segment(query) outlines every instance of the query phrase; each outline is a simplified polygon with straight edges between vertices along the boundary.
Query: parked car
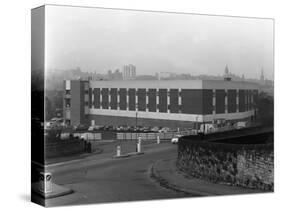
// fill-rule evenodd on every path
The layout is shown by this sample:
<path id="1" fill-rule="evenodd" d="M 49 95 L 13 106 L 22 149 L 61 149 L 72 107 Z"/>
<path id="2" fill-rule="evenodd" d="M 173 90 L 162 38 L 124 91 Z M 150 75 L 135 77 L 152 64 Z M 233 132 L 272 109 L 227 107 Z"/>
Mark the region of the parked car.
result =
<path id="1" fill-rule="evenodd" d="M 182 135 L 177 135 L 171 139 L 171 143 L 173 144 L 177 144 L 179 140 L 179 139 L 181 136 Z"/>
<path id="2" fill-rule="evenodd" d="M 73 128 L 77 131 L 87 131 L 88 129 L 89 128 L 85 125 L 81 124 L 78 125 Z"/>
<path id="3" fill-rule="evenodd" d="M 123 126 L 119 126 L 115 129 L 118 131 L 123 131 Z"/>
<path id="4" fill-rule="evenodd" d="M 158 132 L 159 131 L 159 127 L 156 126 L 152 128 L 151 131 L 154 132 Z"/>
<path id="5" fill-rule="evenodd" d="M 90 126 L 88 129 L 88 131 L 94 131 L 94 126 Z"/>
<path id="6" fill-rule="evenodd" d="M 246 127 L 247 126 L 247 122 L 243 121 L 240 121 L 236 123 L 236 129 L 241 129 Z"/>
<path id="7" fill-rule="evenodd" d="M 170 129 L 167 127 L 163 127 L 163 128 L 158 131 L 158 132 L 162 133 L 166 133 L 169 132 Z"/>
<path id="8" fill-rule="evenodd" d="M 143 128 L 143 132 L 150 132 L 150 130 L 151 132 L 150 127 L 143 127 L 142 130 Z"/>

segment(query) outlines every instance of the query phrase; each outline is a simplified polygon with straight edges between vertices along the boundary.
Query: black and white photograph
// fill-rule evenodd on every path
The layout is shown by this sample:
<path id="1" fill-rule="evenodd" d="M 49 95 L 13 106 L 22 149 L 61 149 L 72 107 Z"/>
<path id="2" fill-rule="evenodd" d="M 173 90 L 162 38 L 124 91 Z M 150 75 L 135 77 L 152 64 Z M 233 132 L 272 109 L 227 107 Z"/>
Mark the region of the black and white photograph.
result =
<path id="1" fill-rule="evenodd" d="M 31 201 L 47 207 L 77 205 L 185 198 L 187 202 L 193 198 L 269 193 L 274 193 L 274 32 L 275 22 L 273 18 L 246 17 L 190 13 L 92 7 L 52 5 L 48 4 L 31 9 Z"/>

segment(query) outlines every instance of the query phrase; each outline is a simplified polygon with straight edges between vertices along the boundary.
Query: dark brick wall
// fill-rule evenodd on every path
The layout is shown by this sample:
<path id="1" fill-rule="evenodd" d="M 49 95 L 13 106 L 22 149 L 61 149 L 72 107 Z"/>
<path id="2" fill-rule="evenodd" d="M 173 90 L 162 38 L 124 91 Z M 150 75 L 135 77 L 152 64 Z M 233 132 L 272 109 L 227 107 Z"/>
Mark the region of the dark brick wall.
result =
<path id="1" fill-rule="evenodd" d="M 92 88 L 89 88 L 89 108 L 92 108 L 92 94 L 93 96 L 92 92 Z"/>
<path id="2" fill-rule="evenodd" d="M 170 113 L 179 113 L 179 90 L 177 89 L 170 89 L 170 106 L 169 104 Z"/>
<path id="3" fill-rule="evenodd" d="M 146 89 L 138 89 L 137 93 L 138 99 L 138 110 L 141 111 L 146 111 Z"/>
<path id="4" fill-rule="evenodd" d="M 225 90 L 219 89 L 220 90 L 216 90 L 216 113 L 218 114 L 225 113 Z"/>
<path id="5" fill-rule="evenodd" d="M 109 107 L 109 92 L 108 88 L 102 88 L 101 92 L 102 96 L 102 108 L 104 109 L 108 109 Z"/>
<path id="6" fill-rule="evenodd" d="M 99 109 L 100 107 L 100 103 L 101 105 L 100 100 L 100 88 L 94 88 L 94 92 L 93 90 L 94 94 L 94 108 Z"/>
<path id="7" fill-rule="evenodd" d="M 112 109 L 117 109 L 119 103 L 120 110 L 126 110 L 127 106 L 131 111 L 135 111 L 137 106 L 139 111 L 146 111 L 147 107 L 149 112 L 156 112 L 158 107 L 160 113 L 161 112 L 167 113 L 169 107 L 170 113 L 199 114 L 212 114 L 213 110 L 213 91 L 209 89 L 182 89 L 181 93 L 178 89 L 171 89 L 168 95 L 168 89 L 159 89 L 158 94 L 156 89 L 149 89 L 146 94 L 146 89 L 129 89 L 128 91 L 124 88 L 119 89 L 120 101 L 118 104 L 117 100 L 118 91 L 117 88 L 110 89 L 111 101 L 109 102 L 109 88 L 94 88 L 93 91 L 90 87 L 89 92 L 89 107 L 100 108 L 100 104 L 103 109 L 108 109 L 110 105 Z M 215 91 L 216 99 L 216 105 L 215 109 L 217 114 L 225 113 L 225 95 L 228 95 L 227 108 L 229 113 L 235 113 L 237 108 L 236 95 L 236 90 L 228 90 L 226 94 L 224 90 L 220 89 Z M 254 107 L 255 103 L 253 104 L 250 103 L 251 95 L 254 95 L 254 102 L 257 102 L 257 94 L 249 90 L 239 90 L 239 112 L 243 112 L 248 108 L 249 110 Z M 170 95 L 170 104 L 167 106 L 167 96 Z M 159 105 L 156 104 L 156 96 L 159 95 Z M 181 96 L 181 105 L 179 105 L 179 96 Z M 92 97 L 91 93 L 93 93 L 94 100 L 92 105 Z M 137 97 L 138 99 L 138 105 L 135 104 Z M 100 95 L 102 95 L 102 102 L 100 102 Z M 127 94 L 129 96 L 129 100 L 127 103 Z M 146 102 L 146 96 L 148 96 L 148 102 Z"/>
<path id="8" fill-rule="evenodd" d="M 85 117 L 85 103 L 86 105 L 85 98 L 85 81 L 80 81 L 80 122 L 78 123 L 85 123 L 87 119 L 87 117 Z"/>
<path id="9" fill-rule="evenodd" d="M 239 112 L 244 112 L 245 110 L 245 90 L 239 90 Z"/>
<path id="10" fill-rule="evenodd" d="M 257 107 L 258 101 L 258 90 L 254 90 L 253 93 L 253 105 L 254 103 L 253 107 Z"/>
<path id="11" fill-rule="evenodd" d="M 148 103 L 147 105 L 149 112 L 156 112 L 156 108 L 157 110 L 156 105 L 157 107 L 156 102 L 156 89 L 149 89 L 148 92 Z"/>
<path id="12" fill-rule="evenodd" d="M 136 90 L 134 89 L 129 89 L 128 94 L 129 92 L 129 110 L 134 111 L 136 110 L 136 103 L 135 105 L 136 99 Z"/>
<path id="13" fill-rule="evenodd" d="M 182 105 L 181 109 L 182 113 L 189 114 L 202 114 L 203 108 L 203 94 L 202 90 L 190 89 L 182 89 L 181 93 L 182 101 Z"/>
<path id="14" fill-rule="evenodd" d="M 167 89 L 159 89 L 159 105 L 158 103 L 159 112 L 163 112 L 166 113 L 168 108 L 167 107 Z"/>
<path id="15" fill-rule="evenodd" d="M 245 109 L 247 112 L 248 108 L 248 90 L 245 90 Z"/>
<path id="16" fill-rule="evenodd" d="M 71 125 L 79 125 L 77 124 L 81 123 L 81 114 L 82 116 L 81 110 L 81 106 L 82 108 L 84 104 L 83 104 L 82 100 L 84 100 L 81 95 L 83 94 L 84 96 L 84 91 L 82 94 L 80 90 L 84 88 L 81 85 L 80 81 L 71 81 L 71 88 L 70 93 L 71 97 L 70 104 L 71 121 Z"/>
<path id="17" fill-rule="evenodd" d="M 110 105 L 111 109 L 116 110 L 117 108 L 117 88 L 112 88 L 110 91 L 111 98 Z"/>
<path id="18" fill-rule="evenodd" d="M 248 100 L 249 98 L 248 102 L 248 106 L 249 110 L 252 110 L 254 108 L 252 107 L 253 105 L 251 101 L 252 95 L 253 94 L 252 90 L 249 90 L 249 91 L 248 95 L 249 93 Z"/>
<path id="19" fill-rule="evenodd" d="M 208 89 L 209 90 L 205 89 L 203 91 L 203 113 L 204 115 L 208 114 L 212 114 L 213 110 L 213 91 Z"/>
<path id="20" fill-rule="evenodd" d="M 127 93 L 126 89 L 122 88 L 119 90 L 120 99 L 119 104 L 120 110 L 126 110 L 127 105 L 127 101 L 126 99 Z"/>
<path id="21" fill-rule="evenodd" d="M 228 90 L 227 96 L 228 96 L 227 106 L 228 108 L 228 113 L 235 113 L 237 109 L 236 94 L 236 90 Z"/>

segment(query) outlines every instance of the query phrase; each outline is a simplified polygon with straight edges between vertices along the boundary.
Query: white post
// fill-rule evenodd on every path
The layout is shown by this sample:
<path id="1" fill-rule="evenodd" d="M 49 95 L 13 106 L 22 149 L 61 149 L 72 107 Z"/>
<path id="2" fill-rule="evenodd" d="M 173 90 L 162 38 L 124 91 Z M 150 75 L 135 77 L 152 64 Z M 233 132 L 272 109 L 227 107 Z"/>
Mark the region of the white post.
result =
<path id="1" fill-rule="evenodd" d="M 167 113 L 170 113 L 170 108 L 169 110 L 170 106 L 170 89 L 168 89 L 167 92 L 168 92 L 167 97 Z"/>
<path id="2" fill-rule="evenodd" d="M 157 135 L 157 144 L 160 144 L 160 137 L 161 136 Z"/>
<path id="3" fill-rule="evenodd" d="M 158 108 L 159 102 L 159 90 L 156 90 L 156 111 L 158 114 L 159 110 L 159 106 Z"/>
<path id="4" fill-rule="evenodd" d="M 137 152 L 140 153 L 141 151 L 141 137 L 138 137 L 137 148 Z"/>
<path id="5" fill-rule="evenodd" d="M 119 146 L 117 146 L 117 152 L 116 156 L 118 157 L 121 156 L 121 147 Z"/>
<path id="6" fill-rule="evenodd" d="M 44 193 L 48 193 L 52 192 L 52 174 L 50 173 L 40 172 L 39 175 L 39 190 Z"/>

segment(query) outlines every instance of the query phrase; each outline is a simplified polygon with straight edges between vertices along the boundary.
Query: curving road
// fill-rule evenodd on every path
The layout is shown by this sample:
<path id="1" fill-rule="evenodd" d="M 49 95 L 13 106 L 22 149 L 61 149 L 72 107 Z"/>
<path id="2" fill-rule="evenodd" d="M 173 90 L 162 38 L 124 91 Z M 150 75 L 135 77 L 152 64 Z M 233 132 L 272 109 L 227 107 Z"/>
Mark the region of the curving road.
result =
<path id="1" fill-rule="evenodd" d="M 163 188 L 150 178 L 149 171 L 152 164 L 158 160 L 163 159 L 175 158 L 177 154 L 176 146 L 169 143 L 159 144 L 148 144 L 143 146 L 145 154 L 141 155 L 137 155 L 125 158 L 112 158 L 112 151 L 116 145 L 112 143 L 112 144 L 103 145 L 104 150 L 103 154 L 98 155 L 70 162 L 48 165 L 47 170 L 52 172 L 54 181 L 56 183 L 74 190 L 73 194 L 48 200 L 48 204 L 52 206 L 68 204 L 78 204 L 99 203 L 125 201 L 147 200 L 173 198 L 187 197 L 187 195 Z"/>

